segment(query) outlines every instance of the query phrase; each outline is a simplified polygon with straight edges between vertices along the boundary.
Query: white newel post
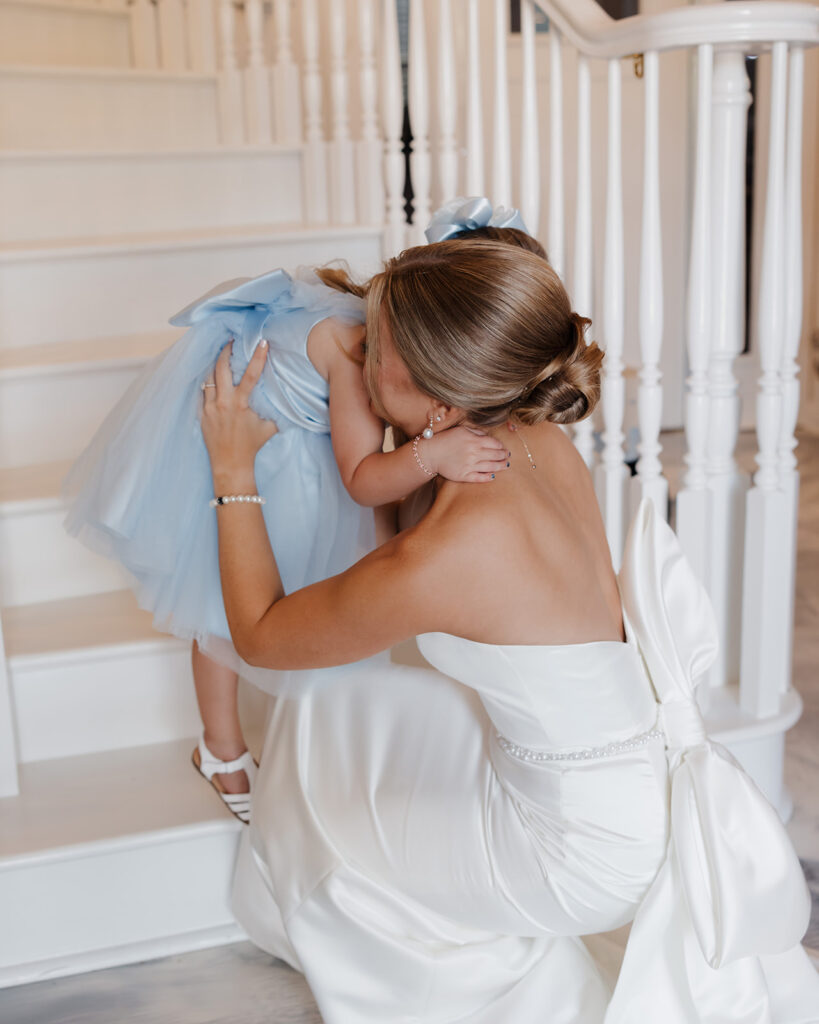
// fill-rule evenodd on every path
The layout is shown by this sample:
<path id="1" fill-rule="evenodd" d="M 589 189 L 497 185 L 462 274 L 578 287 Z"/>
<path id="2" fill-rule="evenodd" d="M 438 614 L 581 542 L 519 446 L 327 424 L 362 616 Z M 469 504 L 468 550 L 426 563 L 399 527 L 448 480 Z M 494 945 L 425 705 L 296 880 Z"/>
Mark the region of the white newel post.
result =
<path id="1" fill-rule="evenodd" d="M 317 0 L 301 0 L 303 52 L 303 92 L 305 120 L 304 173 L 304 210 L 306 222 L 312 224 L 326 223 L 329 219 L 327 167 L 327 150 L 324 136 L 322 110 L 322 85 L 319 60 L 319 21 Z"/>
<path id="2" fill-rule="evenodd" d="M 576 311 L 594 321 L 593 302 L 593 245 L 592 222 L 591 139 L 591 100 L 590 71 L 587 58 L 578 53 L 577 81 L 577 187 L 574 244 L 574 261 L 572 279 L 573 303 Z M 593 420 L 590 416 L 575 425 L 573 442 L 590 469 L 594 462 Z M 593 322 L 591 337 L 596 335 L 598 325 Z"/>
<path id="3" fill-rule="evenodd" d="M 329 185 L 331 221 L 336 224 L 351 224 L 356 222 L 354 148 L 350 133 L 348 73 L 347 68 L 347 54 L 346 3 L 329 0 L 329 30 L 331 53 L 331 94 L 332 128 L 329 150 Z"/>
<path id="4" fill-rule="evenodd" d="M 356 144 L 356 174 L 358 218 L 360 223 L 375 225 L 384 224 L 384 191 L 381 166 L 382 158 L 382 143 L 379 136 L 377 110 L 377 70 L 375 56 L 375 0 L 358 0 L 358 34 L 360 53 L 360 87 L 361 121 L 360 139 Z"/>
<path id="5" fill-rule="evenodd" d="M 187 44 L 190 70 L 205 73 L 213 73 L 217 67 L 216 56 L 215 19 L 213 0 L 187 0 L 186 11 Z"/>
<path id="6" fill-rule="evenodd" d="M 437 205 L 449 200 L 458 194 L 458 160 L 456 142 L 457 97 L 455 75 L 455 57 L 452 30 L 452 16 L 450 0 L 438 0 L 437 51 L 437 97 L 439 137 L 438 142 L 437 165 L 439 191 Z"/>
<path id="7" fill-rule="evenodd" d="M 708 439 L 706 443 L 706 474 L 708 478 L 709 537 L 706 545 L 709 570 L 704 581 L 714 607 L 719 635 L 719 650 L 706 678 L 710 686 L 717 687 L 738 682 L 742 599 L 743 543 L 747 482 L 734 457 L 739 432 L 740 398 L 732 364 L 743 348 L 745 287 L 745 157 L 748 113 L 751 97 L 743 53 L 735 51 L 717 51 L 714 58 L 711 140 L 712 163 L 710 280 L 711 284 L 711 342 L 707 378 L 708 400 Z"/>
<path id="8" fill-rule="evenodd" d="M 798 353 L 801 333 L 803 307 L 802 268 L 802 154 L 804 51 L 797 47 L 791 51 L 789 63 L 785 198 L 785 323 L 782 370 L 782 422 L 779 447 L 779 466 L 780 484 L 786 495 L 786 563 L 784 571 L 788 584 L 786 599 L 782 608 L 785 642 L 782 654 L 781 687 L 783 691 L 791 686 L 799 488 L 799 476 L 795 451 L 797 441 L 795 435 L 800 393 Z"/>
<path id="9" fill-rule="evenodd" d="M 532 234 L 537 236 L 539 232 L 540 193 L 539 138 L 538 129 L 536 61 L 534 15 L 533 0 L 521 0 L 520 17 L 521 22 L 522 76 L 522 88 L 519 204 L 523 220 Z"/>
<path id="10" fill-rule="evenodd" d="M 506 0 L 494 0 L 494 17 L 493 48 L 494 58 L 493 81 L 492 201 L 496 205 L 511 207 L 513 203 L 511 177 L 511 141 L 507 63 L 507 55 L 509 6 Z M 537 225 L 526 223 L 530 231 L 537 231 Z"/>
<path id="11" fill-rule="evenodd" d="M 153 70 L 159 68 L 159 52 L 157 32 L 157 18 L 155 5 L 149 0 L 135 0 L 130 10 L 131 49 L 133 65 L 136 69 L 145 70 Z"/>
<path id="12" fill-rule="evenodd" d="M 185 13 L 181 0 L 162 0 L 157 5 L 160 63 L 163 70 L 174 71 L 182 71 L 187 69 Z"/>
<path id="13" fill-rule="evenodd" d="M 219 113 L 222 143 L 226 145 L 241 145 L 244 141 L 244 125 L 242 79 L 237 64 L 235 41 L 234 8 L 232 0 L 219 0 L 220 52 L 220 68 L 218 82 Z"/>
<path id="14" fill-rule="evenodd" d="M 778 449 L 782 424 L 782 388 L 783 330 L 787 325 L 785 305 L 785 179 L 787 44 L 779 41 L 773 45 L 768 172 L 758 319 L 761 374 L 757 399 L 757 467 L 747 499 L 742 616 L 742 639 L 740 685 L 740 701 L 744 710 L 760 718 L 778 712 L 781 702 L 783 661 L 782 652 L 788 640 L 782 608 L 788 603 L 792 579 L 787 576 L 788 555 L 787 544 L 790 511 L 786 492 L 780 487 Z"/>
<path id="15" fill-rule="evenodd" d="M 263 42 L 263 7 L 262 0 L 244 0 L 245 12 L 245 20 L 248 42 L 248 55 L 247 66 L 243 69 L 245 104 L 246 139 L 249 144 L 268 145 L 272 143 L 270 92 L 270 78 L 265 56 Z"/>
<path id="16" fill-rule="evenodd" d="M 0 626 L 0 798 L 19 795 L 19 783 L 17 769 L 16 743 L 12 712 L 9 673 L 2 630 Z"/>
<path id="17" fill-rule="evenodd" d="M 294 60 L 292 51 L 291 0 L 274 0 L 275 50 L 273 65 L 270 74 L 270 85 L 272 104 L 273 137 L 277 143 L 284 145 L 299 145 L 302 140 L 302 110 L 298 68 Z"/>
<path id="18" fill-rule="evenodd" d="M 624 259 L 621 118 L 621 70 L 619 60 L 608 61 L 608 129 L 605 239 L 603 282 L 602 337 L 605 352 L 602 381 L 603 450 L 600 463 L 595 467 L 595 488 L 603 516 L 615 571 L 619 571 L 625 537 L 625 487 L 628 470 L 624 462 L 623 442 L 625 437 L 623 430 L 625 391 L 623 352 L 624 334 Z"/>
<path id="19" fill-rule="evenodd" d="M 549 73 L 550 83 L 549 165 L 550 169 L 549 182 L 548 257 L 552 265 L 560 277 L 565 281 L 565 246 L 564 207 L 565 203 L 563 169 L 563 90 L 561 36 L 553 22 L 549 27 L 549 41 L 550 63 Z"/>
<path id="20" fill-rule="evenodd" d="M 483 195 L 485 186 L 482 87 L 478 0 L 468 0 L 467 53 L 467 108 L 465 150 L 465 193 L 470 196 Z"/>
<path id="21" fill-rule="evenodd" d="M 697 576 L 705 586 L 709 586 L 710 494 L 707 484 L 707 445 L 709 414 L 708 373 L 709 347 L 713 331 L 711 292 L 712 265 L 711 178 L 713 172 L 716 180 L 716 167 L 712 167 L 711 131 L 712 121 L 713 46 L 707 44 L 699 47 L 697 57 L 697 118 L 692 221 L 689 260 L 686 333 L 689 373 L 686 382 L 684 419 L 686 450 L 683 459 L 687 467 L 676 500 L 676 531 L 681 545 Z"/>
<path id="22" fill-rule="evenodd" d="M 380 99 L 381 131 L 383 142 L 383 156 L 385 207 L 385 225 L 383 241 L 383 256 L 388 258 L 398 253 L 404 246 L 406 238 L 406 228 L 403 205 L 404 162 L 402 148 L 403 97 L 401 63 L 396 8 L 394 0 L 382 0 L 381 11 L 381 34 Z"/>
<path id="23" fill-rule="evenodd" d="M 649 51 L 644 54 L 644 85 L 645 107 L 643 193 L 639 303 L 639 336 L 641 363 L 638 378 L 638 414 L 640 437 L 638 448 L 637 476 L 632 479 L 630 516 L 642 498 L 649 497 L 663 518 L 668 518 L 668 486 L 659 456 L 662 448 L 659 442 L 662 406 L 662 375 L 659 367 L 663 332 L 663 282 L 659 161 L 659 64 L 657 51 Z"/>
<path id="24" fill-rule="evenodd" d="M 424 6 L 424 0 L 410 0 L 409 11 L 409 70 L 408 74 L 409 112 L 412 135 L 412 150 L 410 158 L 411 176 L 414 195 L 413 202 L 414 209 L 413 222 L 408 231 L 410 245 L 420 245 L 425 243 L 424 230 L 431 217 L 431 161 L 429 141 L 429 88 Z"/>

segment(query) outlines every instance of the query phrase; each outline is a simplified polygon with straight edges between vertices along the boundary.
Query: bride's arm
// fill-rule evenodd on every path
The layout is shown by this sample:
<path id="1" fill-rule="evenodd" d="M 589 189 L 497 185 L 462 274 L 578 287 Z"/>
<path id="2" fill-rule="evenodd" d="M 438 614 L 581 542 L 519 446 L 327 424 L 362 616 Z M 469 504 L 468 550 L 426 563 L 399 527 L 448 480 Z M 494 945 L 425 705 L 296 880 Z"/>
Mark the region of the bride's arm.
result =
<path id="1" fill-rule="evenodd" d="M 454 578 L 416 530 L 408 530 L 370 554 L 344 573 L 285 596 L 260 505 L 236 502 L 216 507 L 220 572 L 227 620 L 236 651 L 250 664 L 281 669 L 295 669 L 343 664 L 361 659 L 432 628 L 446 596 L 447 581 Z M 249 396 L 261 372 L 266 352 L 259 346 L 238 386 L 233 386 L 229 362 L 230 346 L 224 347 L 215 368 L 216 388 L 203 391 L 202 431 L 210 455 L 215 495 L 255 494 L 254 455 L 270 436 L 272 424 L 259 418 L 248 406 Z"/>

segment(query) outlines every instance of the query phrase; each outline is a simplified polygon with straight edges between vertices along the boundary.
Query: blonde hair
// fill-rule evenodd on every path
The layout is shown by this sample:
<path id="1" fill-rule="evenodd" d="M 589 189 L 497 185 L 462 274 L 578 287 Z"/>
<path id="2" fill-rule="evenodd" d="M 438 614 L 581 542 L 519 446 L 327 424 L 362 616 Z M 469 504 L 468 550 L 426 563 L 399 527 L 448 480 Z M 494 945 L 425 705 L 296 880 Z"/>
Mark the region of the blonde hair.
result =
<path id="1" fill-rule="evenodd" d="M 591 320 L 572 311 L 567 293 L 554 269 L 542 258 L 529 251 L 492 239 L 464 237 L 404 250 L 368 282 L 366 375 L 374 407 L 387 419 L 379 395 L 376 374 L 382 316 L 415 386 L 423 393 L 465 411 L 473 424 L 490 428 L 508 419 L 526 426 L 545 421 L 570 424 L 589 416 L 600 398 L 600 368 L 604 355 L 595 342 L 586 343 L 584 335 Z"/>

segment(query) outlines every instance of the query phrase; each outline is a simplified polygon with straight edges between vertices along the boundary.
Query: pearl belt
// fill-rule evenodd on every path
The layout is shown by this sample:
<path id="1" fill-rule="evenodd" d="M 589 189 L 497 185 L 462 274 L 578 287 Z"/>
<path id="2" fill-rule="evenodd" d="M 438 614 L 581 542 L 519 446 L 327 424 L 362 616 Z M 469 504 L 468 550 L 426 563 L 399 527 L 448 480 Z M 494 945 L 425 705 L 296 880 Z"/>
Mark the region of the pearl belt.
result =
<path id="1" fill-rule="evenodd" d="M 665 739 L 665 734 L 661 729 L 654 727 L 649 730 L 623 741 L 612 742 L 601 747 L 580 749 L 575 751 L 557 752 L 533 749 L 518 745 L 496 732 L 496 738 L 501 748 L 512 757 L 525 762 L 544 762 L 588 760 L 613 756 L 642 748 L 655 739 Z"/>

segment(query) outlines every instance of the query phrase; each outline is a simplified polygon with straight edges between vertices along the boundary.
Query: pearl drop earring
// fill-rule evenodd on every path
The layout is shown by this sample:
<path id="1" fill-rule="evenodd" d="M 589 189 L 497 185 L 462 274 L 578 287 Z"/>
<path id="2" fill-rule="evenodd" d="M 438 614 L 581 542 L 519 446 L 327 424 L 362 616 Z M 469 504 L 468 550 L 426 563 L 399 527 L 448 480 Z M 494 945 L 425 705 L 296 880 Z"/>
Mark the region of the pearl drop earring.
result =
<path id="1" fill-rule="evenodd" d="M 433 418 L 430 414 L 430 425 L 423 430 L 422 435 L 425 439 L 430 439 L 434 436 L 433 423 Z"/>

